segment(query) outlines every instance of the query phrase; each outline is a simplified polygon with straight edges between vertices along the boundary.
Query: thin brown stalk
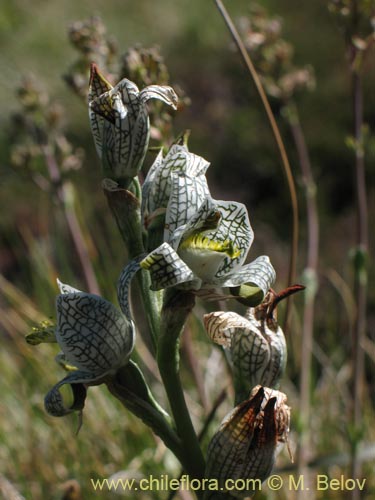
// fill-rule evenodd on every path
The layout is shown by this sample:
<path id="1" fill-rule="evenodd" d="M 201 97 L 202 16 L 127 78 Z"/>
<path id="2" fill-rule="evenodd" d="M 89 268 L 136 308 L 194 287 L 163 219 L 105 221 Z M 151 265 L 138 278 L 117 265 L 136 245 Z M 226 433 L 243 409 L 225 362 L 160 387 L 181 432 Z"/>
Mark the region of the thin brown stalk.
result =
<path id="1" fill-rule="evenodd" d="M 69 187 L 66 182 L 62 182 L 60 171 L 56 161 L 48 146 L 41 146 L 52 185 L 56 186 L 58 200 L 63 209 L 68 228 L 79 260 L 89 293 L 100 295 L 100 290 L 91 261 L 86 243 L 71 199 L 71 193 L 69 193 Z"/>
<path id="2" fill-rule="evenodd" d="M 100 290 L 91 261 L 87 246 L 74 208 L 71 203 L 67 199 L 66 193 L 64 196 L 64 212 L 67 224 L 78 256 L 89 292 L 100 296 Z M 63 188 L 63 193 L 65 193 L 67 187 L 64 183 Z"/>
<path id="3" fill-rule="evenodd" d="M 357 307 L 354 327 L 353 352 L 353 427 L 357 432 L 361 428 L 364 385 L 364 361 L 365 356 L 363 346 L 366 333 L 367 276 L 366 262 L 365 262 L 368 246 L 368 227 L 367 204 L 363 142 L 363 103 L 362 80 L 360 73 L 354 69 L 352 74 L 355 151 L 355 172 L 357 207 L 357 245 L 355 261 L 355 277 L 354 290 Z M 361 464 L 358 458 L 358 443 L 355 436 L 353 444 L 352 457 L 352 468 L 351 473 L 353 478 L 359 478 L 361 474 Z M 353 491 L 351 500 L 357 500 L 361 497 L 359 492 Z"/>
<path id="4" fill-rule="evenodd" d="M 298 210 L 298 202 L 294 180 L 289 160 L 281 135 L 265 92 L 257 72 L 248 53 L 230 16 L 223 4 L 221 0 L 214 0 L 216 5 L 226 24 L 236 45 L 246 67 L 252 79 L 262 103 L 272 130 L 273 135 L 279 152 L 289 190 L 292 208 L 292 227 L 291 250 L 288 277 L 288 286 L 292 285 L 295 281 L 298 249 L 298 235 L 299 231 Z M 287 331 L 289 327 L 291 315 L 291 301 L 288 297 L 286 310 L 284 330 Z"/>
<path id="5" fill-rule="evenodd" d="M 300 403 L 300 416 L 302 423 L 302 429 L 300 437 L 297 462 L 300 476 L 305 475 L 307 471 L 309 443 L 309 423 L 311 410 L 310 399 L 313 338 L 315 300 L 317 289 L 317 275 L 319 247 L 319 224 L 316 194 L 316 187 L 313 176 L 308 150 L 296 107 L 292 103 L 289 115 L 289 124 L 298 155 L 305 195 L 306 206 L 307 242 L 307 249 L 305 273 L 307 281 L 307 289 L 305 295 L 305 302 L 302 327 L 300 393 L 299 397 Z M 304 493 L 299 490 L 296 498 L 303 498 Z"/>

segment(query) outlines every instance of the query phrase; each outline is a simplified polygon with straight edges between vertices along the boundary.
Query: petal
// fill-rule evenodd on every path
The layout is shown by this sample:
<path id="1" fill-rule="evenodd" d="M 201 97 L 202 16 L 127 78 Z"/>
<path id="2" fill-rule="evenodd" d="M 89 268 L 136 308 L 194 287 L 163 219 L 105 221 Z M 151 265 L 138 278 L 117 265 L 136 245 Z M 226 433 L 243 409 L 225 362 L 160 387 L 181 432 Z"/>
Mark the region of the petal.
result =
<path id="1" fill-rule="evenodd" d="M 97 66 L 94 63 L 91 67 L 90 83 L 88 96 L 89 108 L 89 116 L 91 128 L 98 156 L 101 158 L 102 154 L 102 141 L 104 121 L 101 115 L 94 111 L 92 104 L 93 100 L 97 98 L 101 95 L 109 91 L 114 87 L 103 77 L 98 70 Z"/>
<path id="2" fill-rule="evenodd" d="M 94 376 L 99 376 L 117 368 L 126 362 L 129 358 L 134 345 L 134 327 L 131 321 L 122 314 L 109 302 L 96 295 L 81 293 L 71 293 L 57 296 L 57 312 L 58 326 L 56 332 L 56 337 L 59 344 L 66 357 L 67 361 L 82 370 L 90 373 Z"/>
<path id="3" fill-rule="evenodd" d="M 79 411 L 83 409 L 87 391 L 84 384 L 92 382 L 93 380 L 92 374 L 80 371 L 76 371 L 71 373 L 52 388 L 47 394 L 44 401 L 46 411 L 51 415 L 58 417 L 67 415 L 75 411 Z M 70 384 L 72 392 L 73 400 L 68 402 L 67 399 L 72 399 L 63 396 L 59 388 L 66 384 Z"/>
<path id="4" fill-rule="evenodd" d="M 152 85 L 145 88 L 140 92 L 139 97 L 142 102 L 145 103 L 150 99 L 157 99 L 162 101 L 168 105 L 172 106 L 173 109 L 177 109 L 178 97 L 173 88 L 168 86 Z"/>
<path id="5" fill-rule="evenodd" d="M 239 498 L 254 495 L 256 487 L 256 483 L 247 480 L 255 479 L 262 482 L 270 475 L 275 459 L 276 446 L 278 442 L 284 442 L 288 434 L 290 409 L 285 403 L 286 399 L 285 394 L 260 386 L 256 386 L 251 393 L 250 398 L 240 404 L 225 418 L 209 444 L 207 455 L 207 466 L 205 477 L 218 479 L 220 486 L 225 488 L 226 479 L 243 479 L 249 490 L 231 491 L 231 495 Z"/>
<path id="6" fill-rule="evenodd" d="M 246 207 L 241 203 L 225 201 L 216 201 L 216 205 L 222 216 L 220 223 L 216 231 L 210 234 L 214 240 L 221 241 L 230 240 L 236 249 L 240 252 L 237 258 L 233 258 L 227 257 L 221 267 L 217 272 L 216 277 L 221 277 L 226 275 L 243 263 L 254 238 L 254 234 L 250 224 Z"/>
<path id="7" fill-rule="evenodd" d="M 129 163 L 131 167 L 128 172 L 129 177 L 133 177 L 137 175 L 142 166 L 148 148 L 150 133 L 150 124 L 147 110 L 142 104 L 141 106 L 132 130 L 130 131 L 132 135 L 132 146 L 131 146 Z"/>
<path id="8" fill-rule="evenodd" d="M 269 344 L 256 324 L 251 324 L 249 321 L 247 327 L 238 326 L 233 328 L 232 333 L 231 357 L 233 364 L 234 383 L 236 392 L 236 404 L 247 398 L 250 390 L 257 385 L 266 385 L 267 381 L 268 383 L 271 357 L 271 350 Z"/>
<path id="9" fill-rule="evenodd" d="M 232 287 L 240 285 L 244 283 L 250 283 L 260 288 L 265 295 L 276 279 L 276 274 L 268 256 L 260 256 L 252 262 L 246 265 L 232 273 L 222 278 L 225 279 L 219 280 L 222 287 Z"/>
<path id="10" fill-rule="evenodd" d="M 217 249 L 217 244 L 211 241 L 207 238 L 202 237 L 198 234 L 191 237 L 183 241 L 178 248 L 178 254 L 193 272 L 198 277 L 204 282 L 211 282 L 217 271 L 226 257 L 225 251 L 221 248 Z"/>
<path id="11" fill-rule="evenodd" d="M 131 120 L 135 121 L 135 119 L 138 114 L 141 103 L 141 98 L 138 87 L 132 82 L 124 77 L 113 89 L 120 94 L 122 103 L 127 107 Z"/>
<path id="12" fill-rule="evenodd" d="M 142 217 L 145 218 L 157 208 L 162 205 L 157 203 L 158 198 L 162 196 L 163 191 L 164 183 L 159 180 L 161 178 L 160 174 L 163 171 L 161 167 L 163 162 L 163 154 L 161 149 L 149 170 L 146 177 L 142 187 Z"/>
<path id="13" fill-rule="evenodd" d="M 89 106 L 92 114 L 95 115 L 94 122 L 98 124 L 96 131 L 99 139 L 99 156 L 105 160 L 113 172 L 117 166 L 127 166 L 131 152 L 132 128 L 135 120 L 128 108 L 122 101 L 120 92 L 115 88 L 111 91 L 103 94 L 91 102 Z M 96 137 L 93 129 L 94 141 Z M 99 116 L 100 120 L 95 117 Z"/>
<path id="14" fill-rule="evenodd" d="M 228 311 L 229 312 L 218 311 L 210 313 L 204 315 L 204 324 L 207 332 L 211 340 L 216 343 L 230 348 L 232 344 L 232 338 L 235 331 L 239 329 L 247 329 L 251 325 L 247 319 L 234 312 Z"/>
<path id="15" fill-rule="evenodd" d="M 100 95 L 112 89 L 113 87 L 99 71 L 96 64 L 92 64 L 90 70 L 90 76 L 89 91 L 88 98 L 89 102 Z"/>
<path id="16" fill-rule="evenodd" d="M 131 261 L 125 266 L 120 275 L 118 280 L 117 289 L 118 298 L 121 310 L 130 321 L 132 318 L 129 301 L 129 293 L 130 289 L 131 281 L 135 274 L 141 267 L 140 262 L 144 259 L 145 255 L 143 255 Z"/>
<path id="17" fill-rule="evenodd" d="M 249 392 L 255 385 L 266 385 L 269 380 L 272 368 L 269 364 L 271 359 L 271 347 L 260 328 L 259 322 L 255 320 L 251 321 L 236 313 L 219 311 L 204 315 L 204 321 L 205 327 L 210 337 L 213 341 L 230 349 L 236 393 L 236 403 L 239 403 L 248 397 Z"/>
<path id="18" fill-rule="evenodd" d="M 123 79 L 112 89 L 95 98 L 89 103 L 90 115 L 94 138 L 99 156 L 102 157 L 115 177 L 132 177 L 136 175 L 141 165 L 148 146 L 149 132 L 149 124 L 147 111 L 144 104 L 140 101 L 138 87 L 127 79 Z"/>
<path id="19" fill-rule="evenodd" d="M 203 231 L 207 230 L 207 226 L 211 224 L 210 220 L 216 226 L 218 222 L 216 206 L 213 199 L 209 196 L 207 196 L 202 203 L 199 208 L 189 220 L 186 224 L 180 226 L 174 231 L 169 240 L 170 245 L 176 250 L 177 250 L 182 238 L 186 238 L 194 232 Z M 168 216 L 168 220 L 172 219 L 176 216 L 173 213 Z M 178 211 L 178 206 L 174 207 L 174 209 Z M 167 229 L 169 229 L 168 225 L 166 222 Z"/>
<path id="20" fill-rule="evenodd" d="M 76 292 L 80 293 L 84 293 L 79 290 L 67 284 L 62 283 L 58 278 L 57 281 L 56 279 L 58 286 L 59 289 L 61 294 L 76 293 Z"/>
<path id="21" fill-rule="evenodd" d="M 180 173 L 184 173 L 191 178 L 199 178 L 199 182 L 206 184 L 203 189 L 205 193 L 209 194 L 207 182 L 204 176 L 209 164 L 206 160 L 188 151 L 187 146 L 176 144 L 170 148 L 164 160 L 161 151 L 151 167 L 144 184 L 142 193 L 145 200 L 143 210 L 144 215 L 152 214 L 156 210 L 160 208 L 166 208 L 171 197 L 172 183 L 171 172 Z M 175 185 L 175 189 L 179 190 L 179 186 Z M 199 208 L 199 204 L 196 204 L 196 208 Z"/>
<path id="22" fill-rule="evenodd" d="M 245 480 L 249 477 L 246 473 L 246 465 L 251 454 L 251 444 L 256 427 L 257 418 L 259 414 L 264 395 L 264 389 L 259 389 L 258 393 L 252 398 L 235 407 L 225 418 L 209 444 L 207 454 L 207 468 L 205 473 L 205 477 L 218 480 L 221 486 L 224 486 L 225 482 L 229 478 L 235 480 L 240 478 Z"/>
<path id="23" fill-rule="evenodd" d="M 199 288 L 201 281 L 195 277 L 194 273 L 190 269 L 180 258 L 168 243 L 164 243 L 149 254 L 141 263 L 141 267 L 149 271 L 151 275 L 152 285 L 152 290 L 158 290 L 169 287 L 188 282 L 191 282 L 192 288 Z"/>
<path id="24" fill-rule="evenodd" d="M 171 193 L 168 204 L 166 216 L 166 228 L 164 232 L 164 240 L 169 241 L 174 231 L 179 227 L 187 223 L 194 215 L 200 207 L 205 199 L 209 196 L 209 190 L 205 175 L 193 176 L 182 173 L 171 173 Z"/>

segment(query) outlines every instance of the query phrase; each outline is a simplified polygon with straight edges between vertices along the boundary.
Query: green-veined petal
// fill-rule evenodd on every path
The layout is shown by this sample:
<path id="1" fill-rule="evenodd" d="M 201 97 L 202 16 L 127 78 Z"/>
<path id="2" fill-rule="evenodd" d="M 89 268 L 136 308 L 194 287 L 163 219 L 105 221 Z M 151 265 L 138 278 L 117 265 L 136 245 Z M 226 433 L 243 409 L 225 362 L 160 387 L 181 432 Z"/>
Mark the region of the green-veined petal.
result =
<path id="1" fill-rule="evenodd" d="M 58 278 L 57 280 L 57 284 L 61 294 L 76 293 L 85 293 L 75 288 L 67 284 L 62 283 Z"/>
<path id="2" fill-rule="evenodd" d="M 119 367 L 128 360 L 134 346 L 135 334 L 133 324 L 112 304 L 98 296 L 85 293 L 70 293 L 57 296 L 57 314 L 58 324 L 56 332 L 56 338 L 69 363 L 86 372 L 91 373 L 94 377 L 102 375 Z"/>
<path id="3" fill-rule="evenodd" d="M 216 241 L 220 241 L 231 240 L 235 248 L 239 249 L 239 254 L 234 258 L 227 258 L 223 263 L 221 267 L 216 274 L 216 277 L 224 276 L 241 265 L 244 261 L 254 238 L 253 231 L 250 224 L 246 207 L 241 203 L 226 201 L 216 201 L 216 205 L 222 216 L 220 223 L 216 231 L 212 233 L 212 238 Z"/>
<path id="4" fill-rule="evenodd" d="M 260 288 L 265 296 L 267 292 L 274 282 L 276 278 L 276 274 L 268 256 L 260 256 L 252 262 L 244 266 L 225 276 L 223 276 L 221 280 L 218 280 L 223 287 L 233 287 L 238 286 L 244 283 L 250 283 Z"/>
<path id="5" fill-rule="evenodd" d="M 173 109 L 177 109 L 178 97 L 173 88 L 169 86 L 150 85 L 142 90 L 139 94 L 139 98 L 142 103 L 146 103 L 149 99 L 157 99 L 162 101 L 168 105 L 170 105 Z"/>
<path id="6" fill-rule="evenodd" d="M 175 144 L 170 148 L 164 160 L 161 151 L 149 171 L 142 189 L 143 204 L 142 211 L 145 217 L 147 217 L 160 208 L 167 208 L 171 196 L 172 186 L 172 174 L 184 173 L 188 177 L 190 181 L 195 180 L 197 186 L 205 195 L 209 194 L 205 173 L 209 165 L 207 161 L 200 157 L 188 151 L 187 147 L 183 145 Z M 199 206 L 204 199 L 203 195 L 200 201 L 193 203 L 190 207 L 191 214 L 186 218 L 185 222 Z M 180 187 L 174 183 L 178 195 Z M 190 188 L 189 194 L 194 195 Z M 167 224 L 174 224 L 171 220 Z M 169 233 L 173 230 L 169 228 Z M 174 211 L 174 208 L 169 209 Z"/>
<path id="7" fill-rule="evenodd" d="M 136 272 L 141 268 L 140 262 L 144 259 L 146 255 L 142 255 L 131 261 L 126 265 L 120 274 L 118 281 L 117 287 L 117 291 L 120 307 L 122 311 L 129 320 L 133 319 L 130 311 L 129 294 L 130 289 L 131 281 Z"/>
<path id="8" fill-rule="evenodd" d="M 146 258 L 142 260 L 141 265 L 143 269 L 149 270 L 151 277 L 153 290 L 158 290 L 187 282 L 191 282 L 191 288 L 200 288 L 201 280 L 197 279 L 194 274 L 168 243 L 164 243 L 149 254 Z"/>
<path id="9" fill-rule="evenodd" d="M 92 374 L 80 371 L 71 372 L 71 373 L 52 388 L 45 397 L 44 402 L 46 412 L 53 416 L 58 417 L 67 415 L 75 411 L 79 411 L 83 409 L 87 392 L 84 384 L 92 383 L 93 379 Z M 60 390 L 65 384 L 70 384 L 71 392 L 69 395 L 67 390 Z"/>

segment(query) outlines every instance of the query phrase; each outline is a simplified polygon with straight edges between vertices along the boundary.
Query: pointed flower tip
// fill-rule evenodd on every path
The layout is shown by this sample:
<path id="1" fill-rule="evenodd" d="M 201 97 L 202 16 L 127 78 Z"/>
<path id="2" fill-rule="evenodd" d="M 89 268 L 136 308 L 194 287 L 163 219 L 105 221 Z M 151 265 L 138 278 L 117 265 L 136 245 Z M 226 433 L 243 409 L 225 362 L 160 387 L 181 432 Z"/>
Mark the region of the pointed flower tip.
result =
<path id="1" fill-rule="evenodd" d="M 113 88 L 112 84 L 108 81 L 100 71 L 96 63 L 92 62 L 90 65 L 89 89 L 94 92 L 98 95 Z"/>
<path id="2" fill-rule="evenodd" d="M 99 72 L 98 67 L 96 63 L 92 62 L 90 65 L 90 76 L 89 85 L 91 86 L 93 80 Z"/>

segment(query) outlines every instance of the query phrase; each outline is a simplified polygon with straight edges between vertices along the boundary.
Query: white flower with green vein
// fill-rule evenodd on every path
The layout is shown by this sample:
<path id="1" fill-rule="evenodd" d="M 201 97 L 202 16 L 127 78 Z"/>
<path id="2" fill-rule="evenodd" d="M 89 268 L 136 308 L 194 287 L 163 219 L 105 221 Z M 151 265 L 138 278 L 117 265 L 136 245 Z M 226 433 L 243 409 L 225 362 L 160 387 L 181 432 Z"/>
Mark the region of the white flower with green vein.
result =
<path id="1" fill-rule="evenodd" d="M 294 285 L 276 294 L 274 291 L 269 291 L 263 302 L 255 308 L 249 308 L 245 317 L 230 311 L 217 311 L 204 315 L 204 325 L 211 340 L 225 348 L 229 355 L 232 365 L 236 395 L 236 405 L 247 398 L 250 390 L 257 385 L 267 386 L 273 389 L 278 389 L 280 380 L 284 372 L 287 359 L 287 348 L 284 333 L 277 321 L 277 304 L 283 299 L 305 288 L 300 285 Z"/>
<path id="2" fill-rule="evenodd" d="M 176 175 L 177 182 L 172 187 L 165 219 L 165 242 L 149 254 L 141 263 L 141 267 L 150 271 L 153 290 L 176 286 L 186 289 L 197 290 L 216 287 L 237 287 L 244 283 L 250 283 L 265 295 L 275 278 L 275 272 L 267 256 L 261 256 L 249 264 L 243 265 L 253 240 L 253 233 L 245 206 L 241 203 L 226 201 L 215 201 L 208 195 L 195 213 L 190 217 L 189 199 L 184 194 L 180 204 L 179 186 L 186 184 L 185 174 Z"/>
<path id="3" fill-rule="evenodd" d="M 126 79 L 121 80 L 114 88 L 99 72 L 96 65 L 92 65 L 88 101 L 89 99 L 89 116 L 94 140 L 98 155 L 102 160 L 105 175 L 117 181 L 130 179 L 136 176 L 142 165 L 148 146 L 150 134 L 150 126 L 146 102 L 151 99 L 156 99 L 160 100 L 176 109 L 178 99 L 172 87 L 153 85 L 149 86 L 140 91 L 134 83 Z"/>
<path id="4" fill-rule="evenodd" d="M 134 347 L 135 337 L 135 327 L 130 315 L 130 311 L 128 303 L 128 291 L 130 282 L 133 275 L 139 268 L 137 261 L 123 277 L 121 302 L 124 314 L 119 311 L 114 305 L 99 296 L 83 292 L 62 283 L 58 282 L 61 294 L 57 298 L 57 327 L 55 333 L 56 339 L 63 353 L 57 356 L 59 362 L 69 371 L 68 375 L 51 389 L 45 398 L 45 407 L 48 413 L 54 416 L 63 416 L 77 410 L 82 410 L 86 395 L 86 386 L 98 384 L 108 375 L 115 373 L 118 368 L 127 364 Z M 70 384 L 72 390 L 69 398 L 63 388 L 65 384 Z"/>
<path id="5" fill-rule="evenodd" d="M 149 171 L 142 188 L 142 211 L 145 228 L 149 228 L 157 216 L 162 215 L 164 220 L 167 212 L 177 206 L 175 198 L 178 195 L 178 204 L 180 212 L 186 221 L 195 213 L 209 193 L 207 182 L 205 174 L 210 164 L 205 159 L 188 151 L 186 145 L 173 144 L 164 158 L 161 150 Z M 171 228 L 168 226 L 165 230 L 164 240 L 169 239 Z M 174 223 L 180 225 L 178 219 Z"/>
<path id="6" fill-rule="evenodd" d="M 287 358 L 287 350 L 285 338 L 282 330 L 275 321 L 269 321 L 264 317 L 259 317 L 257 313 L 262 308 L 263 304 L 256 308 L 251 308 L 246 318 L 232 311 L 223 312 L 222 310 L 204 315 L 204 324 L 211 339 L 228 350 L 232 364 L 237 404 L 247 398 L 249 391 L 258 384 L 272 388 L 278 388 L 280 379 L 284 372 Z"/>

